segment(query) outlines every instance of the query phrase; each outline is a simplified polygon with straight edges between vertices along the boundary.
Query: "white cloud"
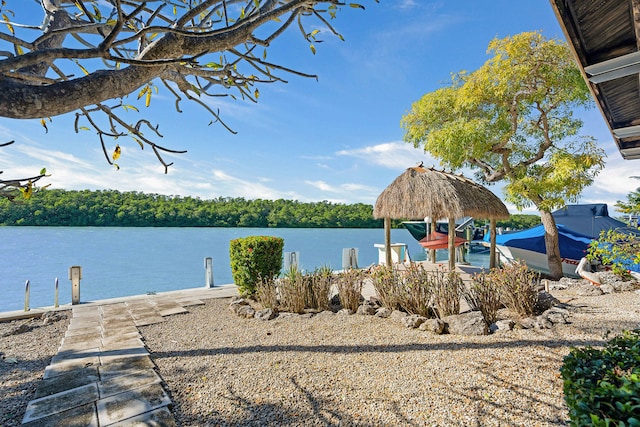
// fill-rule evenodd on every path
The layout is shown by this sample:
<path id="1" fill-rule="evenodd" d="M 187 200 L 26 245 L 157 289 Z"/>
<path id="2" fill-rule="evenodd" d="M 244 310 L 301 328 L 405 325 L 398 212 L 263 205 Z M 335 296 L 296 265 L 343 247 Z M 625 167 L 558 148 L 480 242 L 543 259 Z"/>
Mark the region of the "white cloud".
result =
<path id="1" fill-rule="evenodd" d="M 212 184 L 219 193 L 221 189 L 225 189 L 220 193 L 228 194 L 232 194 L 236 197 L 243 197 L 251 199 L 255 199 L 259 198 L 264 199 L 286 199 L 301 200 L 300 195 L 290 191 L 281 191 L 258 183 L 253 180 L 247 180 L 232 176 L 221 170 L 212 170 Z"/>
<path id="2" fill-rule="evenodd" d="M 417 149 L 405 142 L 389 142 L 360 148 L 340 150 L 335 155 L 353 157 L 365 160 L 369 163 L 391 169 L 402 170 L 414 166 L 423 161 L 426 166 L 434 165 L 436 166 L 440 164 L 421 149 Z"/>

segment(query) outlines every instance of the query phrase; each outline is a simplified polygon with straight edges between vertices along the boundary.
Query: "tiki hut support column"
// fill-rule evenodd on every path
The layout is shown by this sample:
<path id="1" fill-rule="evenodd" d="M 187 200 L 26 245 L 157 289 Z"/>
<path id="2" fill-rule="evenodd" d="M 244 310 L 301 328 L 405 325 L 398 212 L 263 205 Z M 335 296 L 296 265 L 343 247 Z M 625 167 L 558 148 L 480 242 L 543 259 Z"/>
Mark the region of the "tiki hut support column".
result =
<path id="1" fill-rule="evenodd" d="M 385 243 L 385 261 L 387 266 L 392 266 L 391 242 L 390 234 L 391 228 L 391 221 L 390 217 L 385 217 L 384 221 Z"/>
<path id="2" fill-rule="evenodd" d="M 496 237 L 497 221 L 495 218 L 491 218 L 490 221 L 490 263 L 489 268 L 492 269 L 496 267 Z"/>
<path id="3" fill-rule="evenodd" d="M 434 249 L 430 249 L 429 251 L 430 261 L 435 264 L 436 262 L 436 250 Z M 436 231 L 437 223 L 437 222 L 433 217 L 431 220 L 431 225 L 429 231 L 428 229 L 428 234 Z"/>
<path id="4" fill-rule="evenodd" d="M 455 218 L 449 217 L 448 220 L 448 239 L 449 261 L 449 271 L 452 272 L 455 270 L 455 236 L 456 238 L 455 231 Z"/>

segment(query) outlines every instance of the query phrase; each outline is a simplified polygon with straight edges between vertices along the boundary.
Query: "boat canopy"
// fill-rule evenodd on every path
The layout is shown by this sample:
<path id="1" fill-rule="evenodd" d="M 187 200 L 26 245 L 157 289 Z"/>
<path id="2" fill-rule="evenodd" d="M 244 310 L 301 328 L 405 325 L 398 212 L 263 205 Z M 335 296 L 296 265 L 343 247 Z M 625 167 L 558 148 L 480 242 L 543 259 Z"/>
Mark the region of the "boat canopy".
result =
<path id="1" fill-rule="evenodd" d="M 629 227 L 623 222 L 610 217 L 608 213 L 607 204 L 586 204 L 582 205 L 568 205 L 561 209 L 552 212 L 553 217 L 558 225 L 562 225 L 571 230 L 589 236 L 593 239 L 598 238 L 601 231 L 606 231 L 612 229 L 619 231 L 626 234 L 632 233 L 637 234 L 639 230 Z"/>
<path id="2" fill-rule="evenodd" d="M 545 238 L 544 240 L 545 233 L 544 226 L 541 224 L 538 226 L 525 230 L 496 236 L 496 244 L 504 246 L 518 248 L 532 251 L 540 253 L 546 253 Z M 563 225 L 557 224 L 558 231 L 559 245 L 561 257 L 578 260 L 586 256 L 588 247 L 593 239 L 591 237 L 574 231 Z M 489 232 L 484 237 L 485 241 L 489 242 Z"/>

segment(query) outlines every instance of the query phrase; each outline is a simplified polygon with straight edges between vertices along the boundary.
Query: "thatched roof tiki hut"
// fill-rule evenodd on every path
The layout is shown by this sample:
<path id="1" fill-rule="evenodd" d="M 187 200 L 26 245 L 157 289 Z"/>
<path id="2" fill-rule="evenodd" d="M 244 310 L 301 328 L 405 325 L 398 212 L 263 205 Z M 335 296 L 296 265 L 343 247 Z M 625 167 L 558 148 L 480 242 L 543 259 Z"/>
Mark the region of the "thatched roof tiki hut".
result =
<path id="1" fill-rule="evenodd" d="M 435 219 L 448 218 L 449 222 L 448 248 L 449 252 L 449 271 L 455 270 L 455 219 L 470 216 L 478 218 L 490 219 L 491 235 L 490 268 L 496 267 L 495 250 L 496 220 L 509 218 L 509 212 L 501 200 L 486 188 L 462 176 L 421 166 L 409 168 L 392 182 L 377 198 L 373 212 L 375 219 L 385 218 L 385 242 L 386 264 L 391 266 L 390 229 L 390 219 L 414 220 L 429 217 Z"/>

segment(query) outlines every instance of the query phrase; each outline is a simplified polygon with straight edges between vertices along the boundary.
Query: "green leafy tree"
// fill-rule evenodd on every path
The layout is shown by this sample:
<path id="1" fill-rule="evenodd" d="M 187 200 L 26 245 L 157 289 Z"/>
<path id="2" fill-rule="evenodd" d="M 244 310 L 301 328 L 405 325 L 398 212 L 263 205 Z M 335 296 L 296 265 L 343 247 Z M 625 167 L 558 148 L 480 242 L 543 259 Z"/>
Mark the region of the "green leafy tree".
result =
<path id="1" fill-rule="evenodd" d="M 19 119 L 39 119 L 46 132 L 53 117 L 69 113 L 75 114 L 75 130 L 96 132 L 107 162 L 114 165 L 121 154 L 120 143 L 150 148 L 166 172 L 171 163 L 165 162 L 165 153 L 184 153 L 157 143 L 162 136 L 160 126 L 144 117 L 131 121 L 131 112 L 139 112 L 148 106 L 159 91 L 175 100 L 175 108 L 180 113 L 184 102 L 198 105 L 211 115 L 211 123 L 217 122 L 233 132 L 223 121 L 220 112 L 206 102 L 212 97 L 226 96 L 258 102 L 260 85 L 283 82 L 286 75 L 317 77 L 270 61 L 267 50 L 271 44 L 289 29 L 298 29 L 314 54 L 322 38 L 319 27 L 326 29 L 323 33 L 342 37 L 330 23 L 344 7 L 365 8 L 359 4 L 333 0 L 72 0 L 12 1 L 1 0 L 0 8 L 0 117 Z M 10 180 L 12 187 L 26 188 L 27 184 L 15 184 L 18 180 Z"/>
<path id="2" fill-rule="evenodd" d="M 561 277 L 562 273 L 557 230 L 551 211 L 577 199 L 604 166 L 604 151 L 598 148 L 593 138 L 578 135 L 583 122 L 573 116 L 573 109 L 592 105 L 590 94 L 566 44 L 558 40 L 548 39 L 536 31 L 490 41 L 488 52 L 494 55 L 474 73 L 461 72 L 453 76 L 451 85 L 426 94 L 414 104 L 401 123 L 405 131 L 405 141 L 423 148 L 446 166 L 455 169 L 469 167 L 476 170 L 478 178 L 486 182 L 506 181 L 505 198 L 520 209 L 533 205 L 539 210 L 545 229 L 545 239 L 550 272 L 553 277 Z"/>
<path id="3" fill-rule="evenodd" d="M 640 187 L 634 191 L 630 192 L 627 196 L 627 201 L 617 201 L 615 205 L 617 209 L 621 212 L 626 214 L 639 216 L 640 212 Z M 640 179 L 640 177 L 634 176 L 635 179 Z M 636 224 L 629 224 L 637 227 L 637 222 Z"/>

